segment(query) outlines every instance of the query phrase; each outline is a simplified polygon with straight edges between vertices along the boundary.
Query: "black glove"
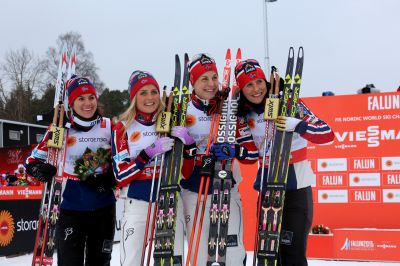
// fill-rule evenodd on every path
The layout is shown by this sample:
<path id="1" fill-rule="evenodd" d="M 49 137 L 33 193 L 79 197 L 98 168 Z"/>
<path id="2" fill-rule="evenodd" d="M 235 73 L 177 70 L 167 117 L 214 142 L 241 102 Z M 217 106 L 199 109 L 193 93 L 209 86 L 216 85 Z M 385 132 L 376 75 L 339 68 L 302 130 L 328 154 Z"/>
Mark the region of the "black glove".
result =
<path id="1" fill-rule="evenodd" d="M 10 183 L 13 183 L 19 179 L 14 175 L 8 175 L 7 178 L 8 178 Z"/>
<path id="2" fill-rule="evenodd" d="M 114 189 L 116 185 L 116 181 L 112 172 L 106 172 L 108 173 L 88 176 L 85 181 L 81 181 L 85 183 L 85 184 L 99 192 L 104 192 L 111 189 Z"/>
<path id="3" fill-rule="evenodd" d="M 48 163 L 43 163 L 39 162 L 41 163 L 32 163 L 27 165 L 26 170 L 28 174 L 34 177 L 41 182 L 50 182 L 55 175 L 57 171 L 56 167 Z"/>
<path id="4" fill-rule="evenodd" d="M 213 153 L 217 159 L 218 160 L 227 160 L 232 159 L 236 157 L 237 159 L 241 160 L 246 158 L 248 154 L 248 152 L 246 148 L 238 144 L 222 143 L 216 143 L 211 146 L 211 153 Z"/>
<path id="5" fill-rule="evenodd" d="M 238 160 L 242 160 L 246 158 L 248 155 L 248 151 L 246 147 L 245 149 L 245 147 L 238 144 L 236 144 L 235 147 L 236 148 L 235 151 L 235 156 Z"/>

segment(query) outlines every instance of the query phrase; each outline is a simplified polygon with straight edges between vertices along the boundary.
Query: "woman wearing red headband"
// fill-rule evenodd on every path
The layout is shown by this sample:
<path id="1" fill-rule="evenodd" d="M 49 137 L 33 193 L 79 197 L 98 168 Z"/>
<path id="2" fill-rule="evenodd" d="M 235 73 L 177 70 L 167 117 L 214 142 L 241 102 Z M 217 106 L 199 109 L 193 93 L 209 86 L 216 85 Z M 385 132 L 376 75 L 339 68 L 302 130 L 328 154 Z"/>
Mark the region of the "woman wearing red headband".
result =
<path id="1" fill-rule="evenodd" d="M 156 125 L 157 115 L 162 111 L 164 107 L 160 99 L 159 85 L 150 73 L 143 71 L 134 71 L 129 80 L 130 99 L 131 103 L 128 109 L 119 117 L 119 121 L 113 130 L 112 139 L 113 168 L 122 197 L 125 198 L 122 226 L 120 257 L 121 265 L 141 265 L 142 249 L 145 232 L 148 204 L 151 199 L 154 203 L 157 190 L 157 182 L 154 182 L 152 199 L 150 196 L 154 165 L 153 159 L 158 155 L 170 151 L 174 143 L 173 139 L 169 137 L 157 138 Z M 183 256 L 183 231 L 184 225 L 182 211 L 182 207 L 178 206 L 174 251 L 174 255 Z M 178 131 L 170 134 L 181 139 L 185 137 Z M 185 150 L 190 149 L 185 145 Z"/>
<path id="2" fill-rule="evenodd" d="M 69 110 L 68 122 L 72 125 L 67 131 L 65 158 L 63 168 L 63 176 L 66 181 L 60 208 L 60 215 L 56 230 L 56 240 L 58 265 L 110 265 L 115 229 L 115 199 L 113 191 L 115 182 L 110 163 L 96 169 L 94 173 L 81 180 L 75 170 L 77 159 L 81 158 L 87 148 L 95 152 L 100 148 L 110 149 L 111 133 L 111 119 L 101 117 L 97 109 L 98 101 L 96 90 L 92 82 L 86 78 L 74 76 L 66 82 Z M 56 173 L 56 167 L 46 162 L 48 155 L 47 142 L 50 136 L 47 131 L 42 141 L 32 152 L 31 156 L 27 158 L 26 163 L 27 173 L 42 182 L 49 182 Z"/>
<path id="3" fill-rule="evenodd" d="M 192 97 L 187 109 L 186 128 L 184 128 L 188 135 L 193 137 L 198 150 L 196 156 L 192 155 L 193 161 L 187 160 L 182 169 L 183 178 L 181 181 L 182 193 L 187 230 L 187 238 L 189 239 L 193 225 L 193 220 L 198 194 L 200 187 L 200 173 L 202 156 L 204 156 L 207 144 L 207 140 L 211 137 L 210 132 L 212 117 L 212 112 L 215 102 L 221 100 L 215 95 L 219 94 L 219 87 L 217 66 L 213 58 L 205 54 L 199 54 L 194 56 L 188 64 L 190 75 L 190 82 L 193 87 Z M 237 189 L 239 180 L 235 179 L 231 192 L 230 215 L 229 219 L 228 234 L 232 236 L 227 248 L 226 265 L 243 265 L 246 257 L 243 241 L 242 207 L 241 202 L 240 195 Z M 208 197 L 203 225 L 202 228 L 197 258 L 197 265 L 207 265 L 207 256 L 210 216 L 209 212 L 210 208 L 210 197 Z M 214 152 L 215 160 L 227 160 L 239 156 L 239 151 L 244 146 L 223 144 L 229 151 L 229 155 L 221 152 L 221 145 L 216 145 L 210 149 Z M 208 194 L 211 194 L 213 181 L 211 179 Z M 243 161 L 251 160 L 251 158 L 244 157 L 239 159 Z M 191 255 L 191 262 L 193 262 L 193 255 Z M 194 250 L 194 244 L 192 250 Z"/>
<path id="4" fill-rule="evenodd" d="M 295 117 L 277 117 L 276 125 L 285 130 L 294 132 L 293 140 L 291 148 L 291 157 L 286 188 L 282 224 L 282 235 L 286 235 L 286 239 L 281 239 L 279 250 L 280 265 L 291 265 L 302 266 L 307 265 L 306 254 L 307 237 L 311 226 L 313 207 L 311 185 L 315 181 L 315 176 L 306 157 L 307 141 L 319 144 L 325 144 L 334 140 L 334 134 L 326 123 L 319 119 L 306 107 L 300 99 L 297 109 L 302 111 L 297 113 Z M 253 140 L 258 148 L 261 159 L 264 152 L 270 153 L 270 151 L 263 151 L 263 142 L 265 138 L 266 123 L 263 118 L 265 102 L 268 95 L 268 85 L 265 74 L 256 60 L 244 60 L 235 67 L 235 75 L 238 85 L 241 90 L 241 97 L 239 105 L 239 133 L 238 140 L 245 141 Z M 259 191 L 260 187 L 261 166 L 253 187 Z M 268 169 L 264 170 L 263 191 L 265 191 Z M 272 143 L 270 138 L 267 143 Z"/>

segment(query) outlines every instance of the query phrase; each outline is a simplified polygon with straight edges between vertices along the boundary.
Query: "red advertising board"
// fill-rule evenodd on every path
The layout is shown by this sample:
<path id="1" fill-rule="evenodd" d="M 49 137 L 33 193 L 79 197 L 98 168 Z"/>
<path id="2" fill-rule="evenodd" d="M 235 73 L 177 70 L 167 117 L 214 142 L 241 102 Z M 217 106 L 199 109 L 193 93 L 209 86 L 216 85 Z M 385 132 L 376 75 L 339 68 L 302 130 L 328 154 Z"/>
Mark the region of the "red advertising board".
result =
<path id="1" fill-rule="evenodd" d="M 13 174 L 14 172 L 17 168 L 18 164 L 22 164 L 26 161 L 25 160 L 30 154 L 32 150 L 36 145 L 31 145 L 27 146 L 19 147 L 14 147 L 0 148 L 0 174 L 8 173 Z"/>
<path id="2" fill-rule="evenodd" d="M 366 94 L 303 98 L 307 106 L 320 118 L 327 122 L 335 133 L 335 139 L 333 143 L 328 145 L 314 145 L 309 142 L 308 151 L 308 157 L 315 174 L 315 184 L 313 188 L 314 208 L 314 215 L 313 224 L 323 224 L 333 229 L 344 228 L 365 228 L 400 229 L 400 215 L 392 215 L 400 212 L 400 93 L 392 93 Z M 258 165 L 242 165 L 243 180 L 240 189 L 243 200 L 243 206 L 245 230 L 245 244 L 248 251 L 253 249 L 255 226 L 256 192 L 251 188 Z M 322 240 L 326 242 L 335 240 L 335 234 Z M 395 241 L 388 234 L 384 234 L 388 241 Z M 368 229 L 360 233 L 368 236 Z M 390 260 L 390 255 L 379 259 Z M 334 256 L 338 253 L 328 252 Z M 319 242 L 321 238 L 315 237 Z M 326 257 L 325 253 L 320 257 Z"/>
<path id="3" fill-rule="evenodd" d="M 314 224 L 324 224 L 332 228 L 362 228 L 366 227 L 392 229 L 400 228 L 400 216 L 392 216 L 393 212 L 400 212 L 400 93 L 394 93 L 364 94 L 337 96 L 305 98 L 304 101 L 313 112 L 329 124 L 335 133 L 335 140 L 333 144 L 327 145 L 314 145 L 310 143 L 308 149 L 308 157 L 316 174 L 316 185 L 314 189 Z"/>

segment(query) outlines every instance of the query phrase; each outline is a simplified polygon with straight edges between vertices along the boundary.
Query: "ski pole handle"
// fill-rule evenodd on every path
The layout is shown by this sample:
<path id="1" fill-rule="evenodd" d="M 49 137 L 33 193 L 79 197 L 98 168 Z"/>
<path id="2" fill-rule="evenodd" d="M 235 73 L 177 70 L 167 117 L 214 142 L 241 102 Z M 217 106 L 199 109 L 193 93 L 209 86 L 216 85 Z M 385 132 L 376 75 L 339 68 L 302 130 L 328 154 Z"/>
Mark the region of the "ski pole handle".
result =
<path id="1" fill-rule="evenodd" d="M 271 93 L 267 99 L 266 98 L 264 113 L 264 120 L 274 120 L 277 118 L 279 110 L 279 98 L 275 96 L 277 96 L 279 92 L 280 77 L 279 76 L 275 71 L 277 70 L 273 66 L 273 71 L 272 71 L 270 79 L 271 85 Z"/>
<path id="2" fill-rule="evenodd" d="M 172 98 L 171 95 L 173 94 L 170 94 L 170 96 L 168 100 L 168 105 L 167 109 L 159 114 L 157 118 L 156 128 L 156 132 L 159 133 L 169 133 L 170 129 L 171 114 L 170 110 L 171 111 Z M 163 89 L 162 104 L 165 105 L 166 101 L 166 87 L 165 85 Z"/>

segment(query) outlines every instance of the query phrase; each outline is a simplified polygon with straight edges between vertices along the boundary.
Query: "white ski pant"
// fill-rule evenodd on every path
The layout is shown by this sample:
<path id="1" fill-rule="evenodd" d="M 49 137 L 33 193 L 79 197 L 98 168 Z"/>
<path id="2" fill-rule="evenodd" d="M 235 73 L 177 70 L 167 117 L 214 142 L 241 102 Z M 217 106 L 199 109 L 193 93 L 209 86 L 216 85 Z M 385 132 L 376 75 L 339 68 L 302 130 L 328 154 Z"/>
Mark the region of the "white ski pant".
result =
<path id="1" fill-rule="evenodd" d="M 146 201 L 127 198 L 124 203 L 124 209 L 122 221 L 120 257 L 121 266 L 135 266 L 140 265 L 142 253 L 142 245 L 143 245 L 146 223 L 148 204 Z M 179 196 L 178 200 L 176 228 L 174 250 L 174 256 L 183 256 L 183 243 L 184 239 L 183 235 L 184 231 L 183 210 L 181 197 Z M 152 255 L 154 250 L 154 241 L 152 247 Z M 149 227 L 148 240 L 151 234 Z M 146 253 L 146 260 L 147 258 L 148 247 Z M 154 209 L 154 202 L 153 204 L 153 211 Z"/>
<path id="2" fill-rule="evenodd" d="M 240 195 L 236 186 L 232 188 L 231 192 L 230 213 L 228 229 L 228 235 L 237 235 L 237 245 L 235 246 L 227 247 L 226 261 L 226 265 L 233 266 L 243 266 L 246 255 L 246 253 L 243 241 L 243 228 L 242 205 Z M 201 233 L 196 265 L 201 266 L 205 266 L 207 261 L 207 255 L 210 217 L 209 213 L 211 198 L 208 194 L 206 208 L 204 214 L 203 224 Z M 184 209 L 184 213 L 186 224 L 186 236 L 189 244 L 191 232 L 193 225 L 193 219 L 197 201 L 198 194 L 184 189 L 182 193 Z M 191 258 L 191 264 L 193 265 L 194 254 L 197 232 L 196 232 L 193 243 Z M 197 219 L 197 224 L 199 224 L 202 201 L 199 208 L 199 215 Z"/>

